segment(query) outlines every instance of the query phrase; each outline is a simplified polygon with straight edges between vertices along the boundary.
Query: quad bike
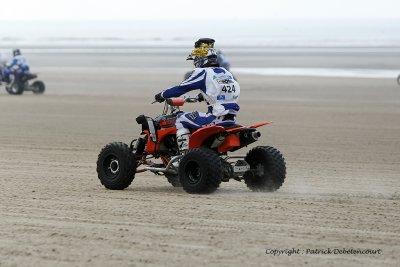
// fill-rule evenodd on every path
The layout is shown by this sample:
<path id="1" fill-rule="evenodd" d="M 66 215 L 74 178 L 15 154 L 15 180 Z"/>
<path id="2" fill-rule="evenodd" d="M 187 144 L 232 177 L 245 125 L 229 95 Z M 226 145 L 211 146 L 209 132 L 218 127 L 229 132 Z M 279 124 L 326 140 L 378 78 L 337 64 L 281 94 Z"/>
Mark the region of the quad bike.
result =
<path id="1" fill-rule="evenodd" d="M 117 142 L 109 143 L 103 148 L 98 156 L 97 165 L 97 171 L 99 180 L 106 188 L 114 190 L 122 190 L 129 186 L 137 173 L 149 171 L 157 175 L 164 175 L 170 184 L 176 187 L 182 186 L 187 193 L 210 193 L 216 190 L 222 182 L 227 182 L 231 179 L 245 182 L 248 188 L 253 191 L 274 191 L 281 187 L 286 175 L 286 168 L 284 158 L 278 150 L 270 146 L 258 146 L 251 149 L 246 156 L 228 155 L 228 152 L 233 152 L 258 140 L 261 134 L 255 128 L 266 125 L 272 122 L 264 122 L 249 126 L 233 125 L 229 127 L 215 126 L 207 126 L 192 132 L 189 141 L 189 150 L 183 154 L 179 151 L 176 139 L 175 119 L 182 112 L 179 107 L 188 102 L 197 102 L 199 98 L 166 98 L 163 114 L 153 119 L 144 115 L 137 116 L 136 120 L 142 127 L 141 137 L 132 141 L 129 146 L 125 143 Z M 158 163 L 154 162 L 157 158 Z"/>
<path id="2" fill-rule="evenodd" d="M 22 69 L 18 67 L 16 68 L 8 69 L 4 71 L 3 82 L 5 82 L 5 86 L 6 90 L 9 94 L 18 95 L 22 94 L 25 91 L 31 91 L 35 94 L 43 94 L 45 90 L 45 85 L 43 81 L 37 80 L 30 84 L 29 81 L 37 78 L 37 74 L 30 73 L 28 69 Z"/>

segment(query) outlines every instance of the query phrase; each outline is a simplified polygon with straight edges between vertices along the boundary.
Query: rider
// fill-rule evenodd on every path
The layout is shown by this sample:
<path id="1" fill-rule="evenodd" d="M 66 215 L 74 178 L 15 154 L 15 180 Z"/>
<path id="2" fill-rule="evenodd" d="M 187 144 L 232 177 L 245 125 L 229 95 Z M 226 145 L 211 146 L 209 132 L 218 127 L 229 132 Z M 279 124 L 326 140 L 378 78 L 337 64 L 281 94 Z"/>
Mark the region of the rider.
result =
<path id="1" fill-rule="evenodd" d="M 25 57 L 25 56 L 22 55 L 20 49 L 14 49 L 13 52 L 13 57 L 10 62 L 8 62 L 6 66 L 8 70 L 4 73 L 6 75 L 4 75 L 6 80 L 9 80 L 9 76 L 10 72 L 15 71 L 19 72 L 20 74 L 24 74 L 29 75 L 29 65 Z M 20 76 L 15 76 L 18 77 Z"/>
<path id="2" fill-rule="evenodd" d="M 25 57 L 25 56 L 22 55 L 20 49 L 14 49 L 13 52 L 13 57 L 12 59 L 7 65 L 8 68 L 12 68 L 13 66 L 17 66 L 24 70 L 30 69 L 29 68 L 29 66 Z"/>
<path id="3" fill-rule="evenodd" d="M 178 146 L 181 152 L 188 151 L 190 130 L 196 130 L 204 126 L 211 125 L 216 125 L 227 126 L 235 124 L 236 120 L 236 116 L 240 108 L 237 102 L 240 92 L 240 86 L 234 79 L 232 74 L 224 68 L 219 66 L 216 50 L 213 48 L 215 40 L 208 38 L 201 38 L 196 42 L 192 53 L 188 56 L 187 60 L 193 60 L 195 68 L 189 77 L 178 85 L 165 90 L 155 96 L 155 100 L 159 102 L 164 102 L 165 98 L 178 97 L 192 90 L 201 89 L 201 94 L 208 106 L 208 112 L 204 113 L 196 111 L 183 113 L 179 114 L 176 120 L 177 136 Z"/>

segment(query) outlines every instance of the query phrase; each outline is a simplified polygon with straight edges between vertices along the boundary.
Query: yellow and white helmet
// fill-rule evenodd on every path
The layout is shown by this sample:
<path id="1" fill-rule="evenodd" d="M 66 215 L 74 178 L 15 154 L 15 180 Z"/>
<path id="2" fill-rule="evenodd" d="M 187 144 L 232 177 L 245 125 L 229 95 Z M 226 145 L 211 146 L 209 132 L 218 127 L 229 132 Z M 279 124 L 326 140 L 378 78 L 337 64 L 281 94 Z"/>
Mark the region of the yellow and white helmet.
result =
<path id="1" fill-rule="evenodd" d="M 217 51 L 214 47 L 215 40 L 210 38 L 202 38 L 195 42 L 195 47 L 187 58 L 187 60 L 193 60 L 196 68 L 211 67 L 217 67 L 219 66 L 218 62 Z"/>

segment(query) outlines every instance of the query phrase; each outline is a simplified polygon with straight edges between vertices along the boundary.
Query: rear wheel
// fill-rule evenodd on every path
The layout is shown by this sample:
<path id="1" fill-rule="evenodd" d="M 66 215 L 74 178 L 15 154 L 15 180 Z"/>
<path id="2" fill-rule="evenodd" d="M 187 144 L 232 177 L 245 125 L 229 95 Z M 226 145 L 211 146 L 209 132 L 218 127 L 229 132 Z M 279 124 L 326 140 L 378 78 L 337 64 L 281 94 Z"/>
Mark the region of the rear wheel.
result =
<path id="1" fill-rule="evenodd" d="M 136 161 L 134 155 L 130 150 L 127 144 L 119 142 L 114 142 L 105 146 L 101 151 L 98 157 L 97 164 L 97 169 L 98 177 L 103 185 L 108 189 L 117 190 L 121 190 L 126 188 L 130 185 L 134 178 L 136 171 Z"/>
<path id="2" fill-rule="evenodd" d="M 253 191 L 260 191 L 271 192 L 275 191 L 282 186 L 286 176 L 286 165 L 283 157 L 281 153 L 276 149 L 272 147 L 268 146 L 258 146 L 249 151 L 245 159 L 250 166 L 250 170 L 246 171 L 244 178 L 245 182 L 249 189 Z"/>
<path id="3" fill-rule="evenodd" d="M 179 176 L 180 182 L 184 190 L 189 193 L 212 193 L 219 187 L 223 175 L 223 171 L 220 157 L 212 150 L 205 148 L 194 148 L 186 153 L 180 161 L 179 170 Z"/>
<path id="4" fill-rule="evenodd" d="M 32 83 L 31 87 L 34 94 L 43 94 L 45 90 L 45 86 L 44 82 L 40 81 L 36 81 Z"/>

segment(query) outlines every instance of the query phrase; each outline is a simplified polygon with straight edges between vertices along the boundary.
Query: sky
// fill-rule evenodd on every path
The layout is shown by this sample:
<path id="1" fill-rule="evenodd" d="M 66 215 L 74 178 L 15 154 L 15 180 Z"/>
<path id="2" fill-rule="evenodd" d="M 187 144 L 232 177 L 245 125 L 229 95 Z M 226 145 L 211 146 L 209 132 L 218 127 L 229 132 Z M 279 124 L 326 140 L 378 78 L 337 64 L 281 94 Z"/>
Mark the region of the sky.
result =
<path id="1" fill-rule="evenodd" d="M 54 0 L 23 0 L 13 1 L 1 0 L 1 11 L 0 20 L 7 20 L 153 20 L 206 19 L 242 19 L 307 18 L 313 19 L 326 18 L 352 18 L 357 19 L 380 18 L 400 18 L 400 0 L 249 0 L 245 1 L 221 0 L 201 0 L 197 1 L 179 0 L 149 0 L 145 1 L 141 0 Z"/>

